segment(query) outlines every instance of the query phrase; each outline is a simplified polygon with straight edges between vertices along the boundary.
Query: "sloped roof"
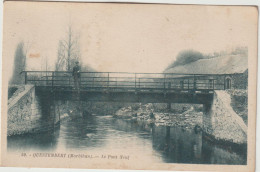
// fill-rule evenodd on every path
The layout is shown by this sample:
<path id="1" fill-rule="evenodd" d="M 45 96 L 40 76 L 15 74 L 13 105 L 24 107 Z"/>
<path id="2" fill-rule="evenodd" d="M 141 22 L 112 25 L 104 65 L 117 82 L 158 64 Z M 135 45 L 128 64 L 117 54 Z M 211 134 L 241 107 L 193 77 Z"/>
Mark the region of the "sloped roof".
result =
<path id="1" fill-rule="evenodd" d="M 164 72 L 166 73 L 175 73 L 196 74 L 225 74 L 244 73 L 248 68 L 248 59 L 246 55 L 242 55 L 240 54 L 238 55 L 228 55 L 207 59 L 203 59 L 181 66 L 177 66 L 169 69 Z"/>

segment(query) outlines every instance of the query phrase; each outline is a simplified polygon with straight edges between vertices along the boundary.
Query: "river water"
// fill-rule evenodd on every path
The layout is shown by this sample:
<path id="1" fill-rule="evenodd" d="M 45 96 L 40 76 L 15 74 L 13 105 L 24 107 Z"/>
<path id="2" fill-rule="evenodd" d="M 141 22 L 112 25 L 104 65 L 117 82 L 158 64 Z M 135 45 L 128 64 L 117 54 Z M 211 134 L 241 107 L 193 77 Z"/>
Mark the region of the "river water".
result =
<path id="1" fill-rule="evenodd" d="M 8 151 L 19 151 L 21 152 L 38 150 L 51 152 L 50 151 L 68 150 L 72 151 L 76 150 L 98 152 L 104 151 L 119 152 L 132 155 L 130 156 L 133 158 L 142 156 L 140 159 L 148 159 L 152 162 L 179 163 L 206 164 L 246 164 L 246 153 L 247 152 L 235 149 L 229 146 L 220 146 L 207 141 L 203 136 L 201 132 L 196 133 L 192 130 L 185 130 L 179 127 L 174 127 L 158 126 L 134 120 L 118 119 L 111 116 L 104 116 L 94 115 L 87 118 L 80 118 L 62 121 L 59 126 L 52 130 L 39 134 L 29 134 L 18 136 L 14 136 L 8 137 Z"/>

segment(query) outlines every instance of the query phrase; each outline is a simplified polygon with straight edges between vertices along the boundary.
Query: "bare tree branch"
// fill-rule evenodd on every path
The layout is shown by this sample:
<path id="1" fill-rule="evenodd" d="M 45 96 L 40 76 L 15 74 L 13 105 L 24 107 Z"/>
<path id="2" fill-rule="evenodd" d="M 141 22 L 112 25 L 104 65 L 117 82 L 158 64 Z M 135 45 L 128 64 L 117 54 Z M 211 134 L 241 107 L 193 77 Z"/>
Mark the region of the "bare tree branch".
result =
<path id="1" fill-rule="evenodd" d="M 61 39 L 59 42 L 58 51 L 57 53 L 58 57 L 56 64 L 56 70 L 65 70 L 69 71 L 71 70 L 71 66 L 76 62 L 74 61 L 78 61 L 80 57 L 80 48 L 78 38 L 79 40 L 79 35 L 77 35 L 74 33 L 71 25 L 69 25 L 67 30 L 66 33 L 65 39 Z"/>

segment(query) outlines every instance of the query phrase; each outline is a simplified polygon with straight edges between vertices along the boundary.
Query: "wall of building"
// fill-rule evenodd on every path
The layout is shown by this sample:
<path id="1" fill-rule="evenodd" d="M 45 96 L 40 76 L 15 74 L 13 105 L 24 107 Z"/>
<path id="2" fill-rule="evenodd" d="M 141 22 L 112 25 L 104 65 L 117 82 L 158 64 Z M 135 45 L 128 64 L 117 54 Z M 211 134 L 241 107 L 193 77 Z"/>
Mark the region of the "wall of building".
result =
<path id="1" fill-rule="evenodd" d="M 230 74 L 220 75 L 216 76 L 217 81 L 215 82 L 220 85 L 216 87 L 222 88 L 225 86 L 219 86 L 222 84 L 227 82 L 227 79 L 230 79 L 231 81 L 231 89 L 247 89 L 248 87 L 248 71 L 247 69 L 244 73 L 240 73 Z M 227 90 L 226 86 L 225 87 Z"/>

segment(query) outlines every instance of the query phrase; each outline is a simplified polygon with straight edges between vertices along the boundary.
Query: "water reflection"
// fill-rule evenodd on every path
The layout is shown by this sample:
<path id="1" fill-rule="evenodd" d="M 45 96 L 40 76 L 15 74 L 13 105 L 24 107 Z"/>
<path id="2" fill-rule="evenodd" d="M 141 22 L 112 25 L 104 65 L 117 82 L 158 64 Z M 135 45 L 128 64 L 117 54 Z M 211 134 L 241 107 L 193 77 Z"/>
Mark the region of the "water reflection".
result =
<path id="1" fill-rule="evenodd" d="M 106 131 L 105 130 L 101 132 L 100 131 L 99 127 L 100 123 L 97 120 L 99 119 L 94 116 L 86 118 L 77 118 L 72 120 L 66 121 L 67 122 L 61 124 L 60 130 L 60 134 L 59 143 L 64 144 L 65 148 L 70 149 L 82 149 L 94 147 L 102 147 L 103 144 L 104 146 L 104 139 L 106 135 Z M 104 124 L 103 127 L 105 127 Z"/>
<path id="2" fill-rule="evenodd" d="M 8 151 L 16 150 L 20 151 L 29 150 L 51 150 L 56 151 L 64 148 L 68 150 L 101 150 L 105 150 L 130 152 L 139 156 L 147 157 L 151 157 L 167 163 L 185 163 L 208 164 L 246 164 L 246 153 L 239 153 L 221 148 L 204 140 L 201 132 L 196 133 L 192 130 L 186 131 L 179 127 L 173 127 L 157 126 L 134 120 L 125 120 L 113 118 L 112 116 L 89 116 L 86 118 L 81 118 L 64 121 L 60 124 L 60 127 L 48 132 L 46 132 L 39 134 L 18 136 L 8 137 Z"/>
<path id="3" fill-rule="evenodd" d="M 201 161 L 201 157 L 202 137 L 201 133 L 196 134 L 192 131 L 186 131 L 180 128 L 176 127 L 159 127 L 153 126 L 152 128 L 153 138 L 152 143 L 153 141 L 153 147 L 154 149 L 160 151 L 163 155 L 165 163 L 166 162 L 187 163 L 200 163 Z"/>
<path id="4" fill-rule="evenodd" d="M 57 144 L 59 136 L 59 126 L 56 126 L 58 127 L 54 130 L 50 130 L 46 132 L 43 132 L 39 134 L 27 134 L 15 136 L 11 136 L 7 137 L 7 149 L 9 150 L 16 151 L 20 151 L 39 150 L 51 150 L 55 151 L 57 147 Z"/>

